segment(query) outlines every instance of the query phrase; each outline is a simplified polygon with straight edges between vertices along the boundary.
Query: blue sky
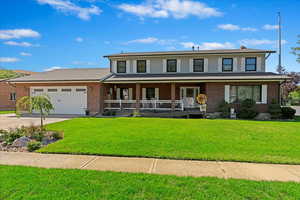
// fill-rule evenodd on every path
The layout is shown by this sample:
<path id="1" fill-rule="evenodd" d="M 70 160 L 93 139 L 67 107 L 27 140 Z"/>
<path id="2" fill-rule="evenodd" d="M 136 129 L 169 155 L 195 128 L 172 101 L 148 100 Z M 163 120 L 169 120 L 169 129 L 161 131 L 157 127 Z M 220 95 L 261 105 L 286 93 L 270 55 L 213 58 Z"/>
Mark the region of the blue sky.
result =
<path id="1" fill-rule="evenodd" d="M 266 1 L 256 0 L 247 1 L 241 0 L 212 1 L 204 0 L 140 0 L 122 1 L 116 0 L 112 1 L 100 0 L 1 0 L 0 5 L 0 67 L 10 69 L 20 69 L 38 71 L 56 68 L 85 67 L 108 67 L 108 62 L 102 55 L 113 53 L 136 51 L 190 50 L 194 44 L 202 49 L 229 48 L 238 48 L 242 44 L 250 48 L 267 49 L 276 49 L 277 27 L 276 13 L 280 11 L 282 15 L 284 44 L 283 49 L 283 65 L 290 71 L 299 71 L 300 64 L 296 62 L 296 57 L 290 53 L 290 48 L 296 44 L 297 36 L 300 32 L 299 24 L 300 14 L 300 0 L 270 0 Z M 267 71 L 275 71 L 277 63 L 277 55 L 273 54 L 268 60 Z"/>

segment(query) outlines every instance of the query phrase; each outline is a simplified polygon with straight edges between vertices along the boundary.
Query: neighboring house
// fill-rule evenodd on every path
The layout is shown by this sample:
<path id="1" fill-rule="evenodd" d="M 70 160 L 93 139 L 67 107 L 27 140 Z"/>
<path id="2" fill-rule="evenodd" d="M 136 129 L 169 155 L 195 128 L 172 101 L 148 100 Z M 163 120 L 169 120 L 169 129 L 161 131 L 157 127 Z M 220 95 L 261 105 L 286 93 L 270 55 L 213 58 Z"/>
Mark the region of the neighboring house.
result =
<path id="1" fill-rule="evenodd" d="M 16 89 L 15 85 L 11 84 L 9 81 L 9 79 L 0 79 L 0 110 L 14 110 L 16 105 Z M 20 76 L 25 76 L 34 74 L 34 72 L 27 71 L 21 70 L 13 70 L 13 72 L 18 73 L 15 75 Z"/>
<path id="2" fill-rule="evenodd" d="M 219 104 L 224 101 L 235 104 L 239 100 L 250 98 L 257 102 L 257 108 L 259 112 L 267 112 L 267 105 L 273 101 L 279 102 L 280 96 L 280 84 L 289 78 L 284 75 L 266 72 L 266 60 L 273 51 L 242 48 L 240 49 L 184 51 L 148 52 L 115 54 L 104 56 L 110 60 L 110 69 L 101 68 L 93 69 L 65 69 L 39 73 L 31 76 L 10 80 L 17 86 L 17 96 L 48 94 L 55 105 L 56 109 L 53 113 L 66 114 L 84 114 L 86 109 L 93 113 L 101 113 L 105 110 L 114 109 L 121 110 L 178 111 L 198 109 L 199 106 L 196 101 L 196 97 L 199 93 L 206 94 L 208 99 L 207 106 L 207 112 L 216 112 Z"/>

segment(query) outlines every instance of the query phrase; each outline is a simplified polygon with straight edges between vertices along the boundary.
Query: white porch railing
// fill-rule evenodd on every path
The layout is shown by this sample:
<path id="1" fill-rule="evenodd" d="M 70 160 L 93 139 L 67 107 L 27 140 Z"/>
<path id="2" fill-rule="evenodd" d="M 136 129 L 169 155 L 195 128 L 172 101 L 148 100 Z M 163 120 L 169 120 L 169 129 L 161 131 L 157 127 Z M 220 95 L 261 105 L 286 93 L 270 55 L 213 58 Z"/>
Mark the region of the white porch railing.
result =
<path id="1" fill-rule="evenodd" d="M 168 110 L 172 110 L 172 100 L 140 100 L 139 106 L 140 110 L 162 110 L 160 111 Z M 104 109 L 111 110 L 127 110 L 136 109 L 137 105 L 137 101 L 135 100 L 105 100 L 104 103 Z M 183 100 L 175 100 L 174 103 L 174 109 L 177 110 L 184 110 L 184 105 L 182 101 Z"/>

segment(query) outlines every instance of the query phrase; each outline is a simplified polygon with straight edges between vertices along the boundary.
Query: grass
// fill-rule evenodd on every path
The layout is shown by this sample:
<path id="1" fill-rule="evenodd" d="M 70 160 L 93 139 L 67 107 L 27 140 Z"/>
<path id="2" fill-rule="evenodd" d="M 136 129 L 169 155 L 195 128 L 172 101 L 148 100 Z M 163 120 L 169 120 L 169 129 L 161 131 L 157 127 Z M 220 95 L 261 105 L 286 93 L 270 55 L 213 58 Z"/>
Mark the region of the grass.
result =
<path id="1" fill-rule="evenodd" d="M 15 113 L 15 111 L 9 110 L 7 111 L 0 111 L 0 115 L 3 114 L 8 114 Z"/>
<path id="2" fill-rule="evenodd" d="M 47 169 L 27 167 L 11 166 L 0 166 L 0 195 L 0 199 L 13 200 L 18 199 L 37 200 L 44 199 L 66 200 L 87 199 L 85 200 L 96 199 L 122 200 L 151 199 L 213 199 L 217 200 L 222 199 L 263 199 L 267 200 L 272 199 L 300 199 L 300 184 L 291 182 L 276 182 L 256 181 L 210 178 L 206 177 L 200 178 L 158 175 L 127 173 L 105 172 L 82 170 L 58 169 Z"/>
<path id="3" fill-rule="evenodd" d="M 40 152 L 107 155 L 168 158 L 179 159 L 216 160 L 274 163 L 281 163 L 300 164 L 300 150 L 299 146 L 300 138 L 300 122 L 272 122 L 237 120 L 216 120 L 194 119 L 169 119 L 147 118 L 77 118 L 70 120 L 48 125 L 48 129 L 57 130 L 63 130 L 65 135 L 64 139 L 49 145 L 39 150 Z"/>

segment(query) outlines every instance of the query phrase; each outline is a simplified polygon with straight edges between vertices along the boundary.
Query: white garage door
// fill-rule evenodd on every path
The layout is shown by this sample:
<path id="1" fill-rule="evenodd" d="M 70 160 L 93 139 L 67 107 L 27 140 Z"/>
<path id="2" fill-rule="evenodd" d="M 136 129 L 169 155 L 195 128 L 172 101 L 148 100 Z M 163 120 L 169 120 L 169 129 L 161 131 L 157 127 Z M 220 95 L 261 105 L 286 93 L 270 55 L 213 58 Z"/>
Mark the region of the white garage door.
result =
<path id="1" fill-rule="evenodd" d="M 87 87 L 85 86 L 64 86 L 66 87 L 60 86 L 62 87 L 31 87 L 30 90 L 31 96 L 36 96 L 44 94 L 48 95 L 50 98 L 50 100 L 54 107 L 54 111 L 50 112 L 53 114 L 85 114 L 85 110 L 87 109 Z"/>

